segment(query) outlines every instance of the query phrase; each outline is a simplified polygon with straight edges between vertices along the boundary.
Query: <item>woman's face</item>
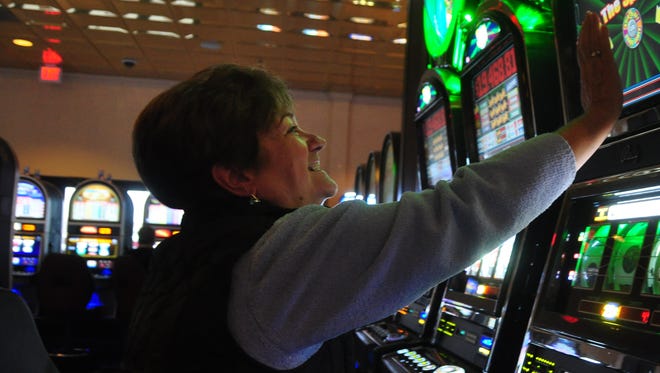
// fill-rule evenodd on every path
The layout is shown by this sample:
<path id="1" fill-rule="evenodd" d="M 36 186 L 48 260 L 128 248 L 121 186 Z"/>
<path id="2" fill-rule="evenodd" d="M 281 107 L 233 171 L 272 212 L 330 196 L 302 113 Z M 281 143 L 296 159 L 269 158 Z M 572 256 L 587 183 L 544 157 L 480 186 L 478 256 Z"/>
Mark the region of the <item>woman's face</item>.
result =
<path id="1" fill-rule="evenodd" d="M 334 196 L 337 190 L 337 184 L 321 167 L 319 153 L 326 143 L 324 139 L 318 136 L 305 132 L 297 124 L 293 113 L 287 113 L 267 131 L 258 135 L 259 145 L 258 165 L 255 174 L 256 197 L 285 208 L 295 208 L 310 204 L 321 204 L 328 198 Z"/>

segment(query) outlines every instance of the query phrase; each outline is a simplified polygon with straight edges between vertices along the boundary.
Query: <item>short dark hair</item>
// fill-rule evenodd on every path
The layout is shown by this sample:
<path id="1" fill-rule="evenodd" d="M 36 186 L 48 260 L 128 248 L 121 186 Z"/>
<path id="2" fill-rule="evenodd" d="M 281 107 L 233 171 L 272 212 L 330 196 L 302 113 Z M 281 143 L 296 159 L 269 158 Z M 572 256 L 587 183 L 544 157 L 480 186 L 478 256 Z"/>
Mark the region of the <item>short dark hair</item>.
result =
<path id="1" fill-rule="evenodd" d="M 136 120 L 133 131 L 133 157 L 137 170 L 146 186 L 157 199 L 169 207 L 185 209 L 200 203 L 199 197 L 211 192 L 231 195 L 214 182 L 211 173 L 212 166 L 217 164 L 232 168 L 243 169 L 257 166 L 258 143 L 257 133 L 266 130 L 275 123 L 277 116 L 292 110 L 293 101 L 285 83 L 279 78 L 261 68 L 224 64 L 210 67 L 197 73 L 189 79 L 179 83 L 155 97 L 143 110 Z"/>

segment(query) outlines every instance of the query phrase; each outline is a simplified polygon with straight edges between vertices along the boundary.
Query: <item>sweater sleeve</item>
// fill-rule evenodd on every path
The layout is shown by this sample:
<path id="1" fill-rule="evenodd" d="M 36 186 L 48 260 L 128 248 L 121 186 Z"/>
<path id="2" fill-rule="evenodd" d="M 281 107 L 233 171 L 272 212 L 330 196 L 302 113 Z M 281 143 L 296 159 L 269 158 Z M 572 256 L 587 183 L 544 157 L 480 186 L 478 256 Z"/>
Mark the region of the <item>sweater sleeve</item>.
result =
<path id="1" fill-rule="evenodd" d="M 434 189 L 405 193 L 398 202 L 370 206 L 360 201 L 344 202 L 330 209 L 320 206 L 305 206 L 283 217 L 237 263 L 234 269 L 228 315 L 230 331 L 241 347 L 256 360 L 278 369 L 291 369 L 301 364 L 318 350 L 324 341 L 392 314 L 401 307 L 411 303 L 429 289 L 459 272 L 521 230 L 550 206 L 572 182 L 576 172 L 574 155 L 563 137 L 545 133 L 484 161 L 460 168 L 449 182 L 439 182 Z"/>

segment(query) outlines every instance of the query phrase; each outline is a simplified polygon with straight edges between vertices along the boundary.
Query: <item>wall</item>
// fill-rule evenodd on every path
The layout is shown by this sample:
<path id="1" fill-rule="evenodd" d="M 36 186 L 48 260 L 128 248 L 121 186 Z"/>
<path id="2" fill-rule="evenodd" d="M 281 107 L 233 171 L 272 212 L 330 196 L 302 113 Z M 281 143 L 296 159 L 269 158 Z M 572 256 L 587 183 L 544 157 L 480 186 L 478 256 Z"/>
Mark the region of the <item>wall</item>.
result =
<path id="1" fill-rule="evenodd" d="M 100 170 L 118 180 L 139 180 L 131 155 L 131 130 L 134 119 L 151 98 L 176 82 L 170 81 L 73 74 L 64 73 L 61 83 L 39 83 L 37 71 L 10 69 L 0 69 L 0 135 L 14 148 L 21 170 L 29 166 L 31 173 L 38 169 L 42 175 L 53 176 L 95 178 Z M 328 140 L 328 146 L 321 153 L 322 165 L 339 183 L 339 196 L 353 187 L 356 165 L 366 162 L 369 152 L 380 149 L 385 135 L 390 131 L 401 131 L 402 103 L 400 99 L 379 97 L 357 96 L 344 93 L 304 91 L 293 90 L 292 94 L 296 102 L 296 115 L 301 126 L 306 130 L 320 135 Z"/>

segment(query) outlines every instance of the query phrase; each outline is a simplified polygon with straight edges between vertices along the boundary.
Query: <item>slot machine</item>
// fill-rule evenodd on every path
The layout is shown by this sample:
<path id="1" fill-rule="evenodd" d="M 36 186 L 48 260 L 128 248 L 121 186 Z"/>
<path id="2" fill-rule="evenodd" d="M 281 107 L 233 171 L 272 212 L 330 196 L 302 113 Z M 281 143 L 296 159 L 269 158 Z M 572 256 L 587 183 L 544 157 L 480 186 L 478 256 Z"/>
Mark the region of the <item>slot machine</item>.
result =
<path id="1" fill-rule="evenodd" d="M 380 151 L 373 151 L 369 153 L 365 168 L 365 183 L 366 187 L 365 192 L 365 200 L 367 203 L 372 205 L 380 202 L 380 183 L 381 185 L 380 164 L 381 155 Z"/>
<path id="2" fill-rule="evenodd" d="M 356 329 L 355 334 L 359 343 L 358 347 L 359 365 L 367 370 L 373 369 L 377 355 L 391 344 L 403 341 L 414 335 L 408 331 L 421 329 L 427 317 L 428 311 L 424 301 L 430 297 L 431 290 L 415 303 L 401 309 L 394 315 L 372 324 Z M 400 132 L 389 132 L 385 137 L 380 151 L 379 178 L 379 203 L 387 203 L 397 201 L 399 197 L 399 182 Z"/>
<path id="3" fill-rule="evenodd" d="M 586 10 L 596 12 L 608 29 L 614 54 L 622 81 L 624 102 L 622 114 L 609 137 L 578 173 L 576 181 L 566 192 L 550 246 L 551 252 L 548 258 L 517 366 L 517 372 L 622 372 L 635 373 L 660 371 L 660 275 L 660 155 L 656 149 L 660 138 L 660 65 L 646 62 L 660 54 L 660 7 L 656 1 L 637 1 L 608 3 L 580 0 L 555 3 L 556 28 L 564 31 L 557 34 L 557 43 L 564 46 L 560 61 L 566 106 L 574 109 L 565 113 L 571 118 L 579 114 L 579 96 L 569 88 L 579 84 L 579 78 L 569 73 L 575 65 L 575 41 Z"/>
<path id="4" fill-rule="evenodd" d="M 163 204 L 150 194 L 146 200 L 144 208 L 144 225 L 148 225 L 154 228 L 156 240 L 155 239 L 154 248 L 158 246 L 163 240 L 179 233 L 184 211 L 180 209 L 173 209 Z"/>
<path id="5" fill-rule="evenodd" d="M 132 246 L 133 206 L 130 198 L 127 193 L 109 181 L 98 179 L 87 179 L 78 184 L 73 192 L 69 205 L 67 224 L 67 236 L 65 242 L 65 254 L 78 255 L 85 259 L 88 268 L 94 279 L 94 291 L 87 307 L 93 309 L 103 317 L 114 315 L 116 303 L 112 282 L 113 269 L 115 261 L 128 249 Z"/>
<path id="6" fill-rule="evenodd" d="M 380 203 L 384 203 L 396 201 L 399 199 L 399 192 L 400 188 L 398 176 L 400 151 L 401 135 L 399 132 L 390 132 L 385 136 L 381 150 L 380 179 Z"/>
<path id="7" fill-rule="evenodd" d="M 418 87 L 418 101 L 414 123 L 418 147 L 418 155 L 417 164 L 421 189 L 433 188 L 438 181 L 451 180 L 453 174 L 459 165 L 465 164 L 465 151 L 462 138 L 459 77 L 451 68 L 432 68 L 424 73 Z M 381 357 L 381 365 L 388 371 L 412 371 L 416 368 L 421 369 L 434 370 L 439 367 L 421 355 L 414 355 L 414 359 L 405 359 L 414 362 L 414 367 L 402 361 L 401 355 L 421 348 L 429 343 L 434 327 L 445 286 L 444 282 L 430 290 L 412 304 L 405 307 L 396 315 L 396 320 L 411 337 L 404 343 L 397 345 L 398 352 L 389 351 Z"/>
<path id="8" fill-rule="evenodd" d="M 563 124 L 551 8 L 542 1 L 484 1 L 478 6 L 476 19 L 466 31 L 463 68 L 460 73 L 462 121 L 467 162 L 472 163 L 482 161 L 507 148 L 539 134 L 551 131 Z M 553 223 L 558 215 L 558 201 L 517 235 L 511 237 L 478 261 L 447 281 L 430 345 L 399 350 L 391 360 L 390 371 L 403 372 L 414 371 L 420 359 L 432 366 L 459 372 L 509 372 L 515 369 L 525 330 L 547 253 L 536 248 L 541 244 L 550 241 Z"/>
<path id="9" fill-rule="evenodd" d="M 12 253 L 9 249 L 12 247 L 13 233 L 13 229 L 14 207 L 16 195 L 17 182 L 19 177 L 17 169 L 17 160 L 14 152 L 10 145 L 0 136 L 0 264 L 0 283 L 0 288 L 12 289 L 12 269 L 11 264 Z"/>
<path id="10" fill-rule="evenodd" d="M 355 199 L 365 200 L 366 194 L 366 164 L 361 164 L 356 167 L 356 170 L 354 184 Z"/>
<path id="11" fill-rule="evenodd" d="M 61 241 L 62 193 L 52 184 L 28 175 L 21 175 L 17 184 L 14 221 L 14 233 L 12 243 L 12 259 L 13 289 L 24 297 L 28 304 L 32 306 L 31 286 L 34 275 L 38 273 L 43 258 L 49 253 L 59 253 L 61 249 Z"/>
<path id="12" fill-rule="evenodd" d="M 110 182 L 98 179 L 89 179 L 78 184 L 70 200 L 69 213 L 67 226 L 66 253 L 80 256 L 86 259 L 87 265 L 95 278 L 103 280 L 111 278 L 114 260 L 119 256 L 123 254 L 125 249 L 131 245 L 133 210 L 132 203 L 127 194 Z"/>

